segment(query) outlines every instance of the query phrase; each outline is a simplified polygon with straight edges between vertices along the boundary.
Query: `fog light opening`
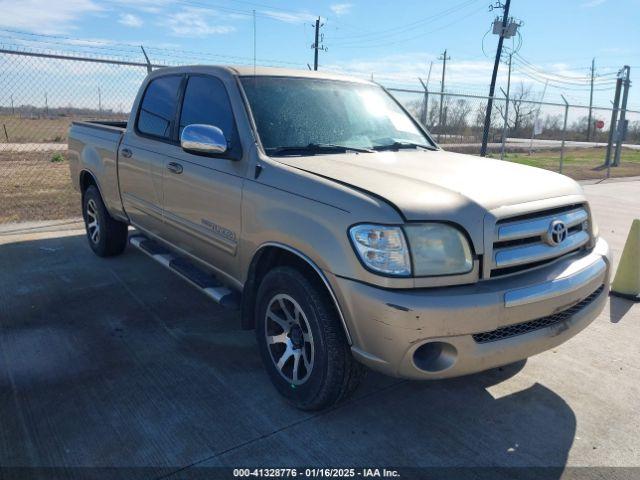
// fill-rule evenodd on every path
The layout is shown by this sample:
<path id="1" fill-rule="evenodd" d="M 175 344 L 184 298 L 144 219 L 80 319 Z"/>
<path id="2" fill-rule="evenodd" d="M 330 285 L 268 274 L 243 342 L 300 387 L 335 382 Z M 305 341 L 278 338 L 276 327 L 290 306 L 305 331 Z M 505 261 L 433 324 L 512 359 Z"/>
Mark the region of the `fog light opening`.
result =
<path id="1" fill-rule="evenodd" d="M 416 349 L 413 355 L 413 360 L 416 367 L 422 370 L 433 373 L 439 372 L 448 369 L 455 363 L 457 356 L 457 349 L 452 345 L 445 342 L 428 342 Z"/>

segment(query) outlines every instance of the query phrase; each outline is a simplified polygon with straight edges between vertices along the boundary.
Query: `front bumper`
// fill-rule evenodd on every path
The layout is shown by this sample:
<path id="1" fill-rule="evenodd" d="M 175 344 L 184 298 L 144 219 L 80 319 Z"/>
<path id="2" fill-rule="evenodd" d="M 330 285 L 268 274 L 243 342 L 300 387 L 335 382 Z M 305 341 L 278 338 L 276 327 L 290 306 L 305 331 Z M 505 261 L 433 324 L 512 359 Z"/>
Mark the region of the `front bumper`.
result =
<path id="1" fill-rule="evenodd" d="M 352 350 L 358 360 L 374 369 L 393 376 L 418 379 L 430 379 L 460 376 L 515 362 L 559 345 L 576 334 L 594 320 L 603 309 L 608 295 L 611 259 L 607 243 L 600 238 L 592 251 L 563 259 L 543 268 L 509 277 L 484 281 L 472 285 L 426 289 L 396 290 L 382 289 L 335 276 L 331 278 L 353 341 Z M 589 302 L 550 325 L 517 334 L 504 336 L 494 341 L 478 342 L 479 335 L 513 325 L 518 325 L 565 311 L 592 295 Z"/>

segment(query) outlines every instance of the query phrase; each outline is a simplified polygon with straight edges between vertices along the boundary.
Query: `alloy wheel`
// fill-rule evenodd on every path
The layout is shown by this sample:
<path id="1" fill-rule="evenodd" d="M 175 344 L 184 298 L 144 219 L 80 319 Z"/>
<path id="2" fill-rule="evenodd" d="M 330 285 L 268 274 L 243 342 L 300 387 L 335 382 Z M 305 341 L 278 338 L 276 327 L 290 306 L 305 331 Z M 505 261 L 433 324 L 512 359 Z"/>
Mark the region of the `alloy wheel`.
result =
<path id="1" fill-rule="evenodd" d="M 301 385 L 307 381 L 313 368 L 315 346 L 312 332 L 305 313 L 296 300 L 285 294 L 277 294 L 272 298 L 267 307 L 265 317 L 265 333 L 267 346 L 272 360 L 278 371 L 292 386 Z"/>
<path id="2" fill-rule="evenodd" d="M 98 244 L 100 240 L 100 226 L 98 216 L 98 209 L 94 199 L 89 199 L 87 203 L 86 211 L 87 219 L 87 229 L 89 237 L 94 244 Z"/>

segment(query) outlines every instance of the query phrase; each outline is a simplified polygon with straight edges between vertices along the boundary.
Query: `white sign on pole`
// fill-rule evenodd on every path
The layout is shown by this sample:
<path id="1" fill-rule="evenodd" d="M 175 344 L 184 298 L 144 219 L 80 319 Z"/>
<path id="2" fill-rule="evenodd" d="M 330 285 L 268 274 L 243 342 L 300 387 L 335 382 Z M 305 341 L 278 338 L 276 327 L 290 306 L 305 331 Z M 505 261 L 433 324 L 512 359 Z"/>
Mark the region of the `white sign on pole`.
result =
<path id="1" fill-rule="evenodd" d="M 543 120 L 539 118 L 538 117 L 535 121 L 534 126 L 534 135 L 538 135 L 542 133 L 543 131 Z"/>

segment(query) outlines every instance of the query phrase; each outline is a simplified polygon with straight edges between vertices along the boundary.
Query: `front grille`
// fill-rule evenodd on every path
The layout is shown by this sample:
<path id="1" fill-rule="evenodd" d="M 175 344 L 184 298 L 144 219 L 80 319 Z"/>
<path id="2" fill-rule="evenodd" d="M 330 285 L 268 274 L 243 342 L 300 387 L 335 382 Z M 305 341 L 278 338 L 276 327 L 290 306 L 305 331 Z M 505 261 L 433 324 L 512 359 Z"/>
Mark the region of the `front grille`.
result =
<path id="1" fill-rule="evenodd" d="M 558 313 L 526 322 L 502 327 L 492 331 L 471 335 L 476 343 L 486 343 L 500 340 L 524 334 L 540 329 L 551 326 L 568 319 L 579 312 L 593 302 L 604 289 L 604 284 L 594 292 L 579 302 L 568 308 Z"/>
<path id="2" fill-rule="evenodd" d="M 590 241 L 589 214 L 583 205 L 578 204 L 501 220 L 496 224 L 490 268 L 490 278 L 516 273 L 549 263 L 559 258 L 585 248 Z M 567 228 L 566 237 L 561 243 L 552 245 L 548 233 L 553 221 L 561 221 Z"/>

